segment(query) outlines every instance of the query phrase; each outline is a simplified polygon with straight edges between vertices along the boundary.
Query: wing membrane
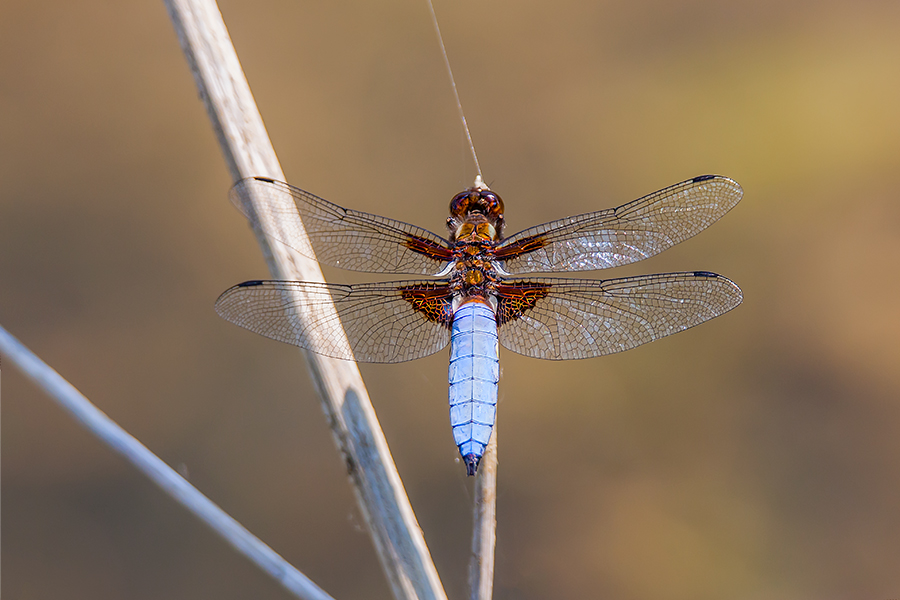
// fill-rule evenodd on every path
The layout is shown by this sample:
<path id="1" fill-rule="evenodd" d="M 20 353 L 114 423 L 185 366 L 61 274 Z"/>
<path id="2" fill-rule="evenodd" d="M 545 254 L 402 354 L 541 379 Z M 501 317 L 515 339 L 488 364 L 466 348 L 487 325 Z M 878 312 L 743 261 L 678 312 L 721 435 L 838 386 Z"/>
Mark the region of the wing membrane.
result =
<path id="1" fill-rule="evenodd" d="M 266 337 L 298 346 L 334 358 L 374 363 L 396 363 L 420 358 L 437 352 L 449 343 L 451 321 L 449 291 L 446 282 L 410 281 L 348 285 L 287 281 L 249 281 L 230 288 L 220 296 L 215 305 L 217 313 L 228 321 Z M 302 320 L 296 316 L 298 310 L 305 316 Z"/>
<path id="2" fill-rule="evenodd" d="M 299 227 L 290 218 L 282 221 L 289 224 L 279 240 L 304 255 L 325 264 L 355 271 L 391 273 L 432 274 L 440 271 L 444 263 L 450 259 L 450 251 L 445 240 L 433 233 L 406 223 L 341 207 L 288 184 L 265 178 L 249 178 L 238 183 L 231 192 L 232 201 L 254 226 L 260 227 L 260 215 L 256 214 L 250 200 L 254 197 L 260 199 L 259 205 L 264 217 L 292 216 L 299 212 L 309 241 L 302 235 Z M 289 195 L 293 203 L 287 201 L 285 194 Z"/>
<path id="3" fill-rule="evenodd" d="M 727 312 L 741 303 L 742 293 L 736 284 L 722 276 L 707 271 L 650 275 L 601 281 L 557 278 L 528 278 L 506 282 L 498 288 L 499 341 L 505 348 L 527 356 L 553 360 L 589 358 L 623 351 L 692 327 Z"/>
<path id="4" fill-rule="evenodd" d="M 530 228 L 509 237 L 497 248 L 495 256 L 504 261 L 504 268 L 511 273 L 552 272 L 594 270 L 624 265 L 650 257 L 698 233 L 717 220 L 737 204 L 742 196 L 742 190 L 736 182 L 726 177 L 708 175 L 695 178 L 666 188 L 617 208 L 571 217 Z"/>

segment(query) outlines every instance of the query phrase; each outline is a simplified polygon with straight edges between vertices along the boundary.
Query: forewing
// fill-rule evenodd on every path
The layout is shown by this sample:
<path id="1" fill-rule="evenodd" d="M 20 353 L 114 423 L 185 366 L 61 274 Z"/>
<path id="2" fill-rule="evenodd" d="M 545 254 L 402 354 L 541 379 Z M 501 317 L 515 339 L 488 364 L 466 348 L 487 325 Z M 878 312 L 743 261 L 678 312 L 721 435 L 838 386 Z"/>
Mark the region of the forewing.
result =
<path id="1" fill-rule="evenodd" d="M 452 321 L 451 296 L 446 282 L 410 281 L 348 285 L 286 281 L 249 281 L 230 288 L 221 295 L 215 305 L 217 313 L 228 321 L 269 338 L 295 345 L 334 358 L 373 363 L 396 363 L 420 358 L 437 352 L 448 345 Z"/>
<path id="2" fill-rule="evenodd" d="M 726 278 L 708 271 L 649 275 L 601 281 L 557 278 L 530 278 L 506 282 L 498 288 L 498 305 L 499 341 L 505 348 L 527 356 L 552 360 L 589 358 L 623 351 L 692 327 L 727 312 L 741 303 L 742 293 L 738 286 Z"/>
<path id="3" fill-rule="evenodd" d="M 736 182 L 726 177 L 706 175 L 674 185 L 619 207 L 562 219 L 527 229 L 504 240 L 495 252 L 496 259 L 504 261 L 504 268 L 512 273 L 581 271 L 610 268 L 635 262 L 652 256 L 698 233 L 720 218 L 738 203 L 742 196 L 742 189 Z"/>
<path id="4" fill-rule="evenodd" d="M 291 216 L 299 213 L 308 238 L 304 236 L 293 218 L 282 219 L 286 226 L 279 241 L 303 254 L 324 264 L 350 270 L 369 272 L 392 273 L 436 274 L 451 257 L 446 241 L 429 231 L 403 222 L 344 208 L 283 182 L 258 177 L 241 180 L 231 191 L 231 200 L 254 226 L 260 227 L 260 218 Z M 262 215 L 257 215 L 250 198 L 257 197 Z"/>

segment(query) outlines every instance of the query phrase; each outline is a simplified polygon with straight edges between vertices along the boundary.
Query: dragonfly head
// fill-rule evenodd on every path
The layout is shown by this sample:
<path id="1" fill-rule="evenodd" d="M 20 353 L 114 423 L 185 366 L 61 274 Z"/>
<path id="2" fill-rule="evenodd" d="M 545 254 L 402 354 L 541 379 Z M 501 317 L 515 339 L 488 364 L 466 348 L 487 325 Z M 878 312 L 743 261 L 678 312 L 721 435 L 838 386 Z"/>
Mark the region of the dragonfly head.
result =
<path id="1" fill-rule="evenodd" d="M 503 214 L 504 208 L 503 202 L 499 195 L 488 189 L 473 187 L 457 194 L 450 203 L 450 216 L 447 221 L 448 228 L 454 241 L 459 238 L 462 229 L 465 224 L 476 226 L 484 223 L 488 224 L 492 230 L 491 240 L 499 240 L 504 222 Z"/>

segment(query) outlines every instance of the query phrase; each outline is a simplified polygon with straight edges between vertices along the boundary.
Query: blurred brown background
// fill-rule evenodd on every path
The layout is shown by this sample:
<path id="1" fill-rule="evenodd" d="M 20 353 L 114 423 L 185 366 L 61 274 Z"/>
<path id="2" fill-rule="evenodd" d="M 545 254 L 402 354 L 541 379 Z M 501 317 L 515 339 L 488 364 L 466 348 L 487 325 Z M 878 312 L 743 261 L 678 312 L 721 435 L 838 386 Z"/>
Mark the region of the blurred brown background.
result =
<path id="1" fill-rule="evenodd" d="M 900 276 L 900 6 L 897 2 L 707 1 L 525 2 L 464 0 L 436 6 L 486 180 L 506 201 L 509 233 L 551 219 L 613 206 L 695 175 L 715 172 L 735 178 L 746 189 L 742 204 L 702 235 L 639 265 L 595 277 L 696 269 L 720 271 L 743 286 L 745 303 L 722 319 L 624 354 L 589 361 L 541 362 L 502 351 L 497 599 L 881 599 L 900 594 Z M 162 2 L 17 2 L 0 5 L 0 322 L 98 405 L 337 599 L 390 597 L 299 352 L 233 327 L 212 312 L 217 295 L 235 282 L 268 276 L 254 237 L 226 196 L 231 181 Z M 447 202 L 474 177 L 424 1 L 378 2 L 226 1 L 220 6 L 290 182 L 340 204 L 401 219 L 443 233 Z M 4 598 L 287 598 L 287 594 L 80 428 L 6 361 L 2 373 L 2 592 Z M 464 597 L 472 489 L 452 443 L 446 407 L 446 352 L 411 364 L 361 367 L 391 448 L 449 595 Z M 358 274 L 328 271 L 332 281 L 360 281 Z"/>

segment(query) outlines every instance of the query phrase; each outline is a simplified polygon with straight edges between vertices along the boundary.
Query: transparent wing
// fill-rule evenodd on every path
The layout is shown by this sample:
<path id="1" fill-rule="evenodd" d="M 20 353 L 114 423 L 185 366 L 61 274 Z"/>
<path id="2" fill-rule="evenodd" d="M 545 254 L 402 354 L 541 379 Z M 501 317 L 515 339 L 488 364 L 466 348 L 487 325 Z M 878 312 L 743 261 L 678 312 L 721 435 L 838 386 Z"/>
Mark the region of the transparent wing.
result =
<path id="1" fill-rule="evenodd" d="M 504 268 L 511 273 L 578 271 L 601 269 L 624 265 L 650 257 L 698 233 L 720 218 L 738 203 L 742 196 L 742 189 L 736 182 L 726 177 L 706 175 L 674 185 L 619 207 L 551 222 L 522 231 L 504 240 L 495 251 L 495 256 L 504 262 Z"/>
<path id="2" fill-rule="evenodd" d="M 741 303 L 742 293 L 738 286 L 726 278 L 708 271 L 649 275 L 602 281 L 554 278 L 530 278 L 507 282 L 498 287 L 498 303 L 499 341 L 505 348 L 527 356 L 552 360 L 589 358 L 626 350 L 689 328 L 729 311 Z"/>
<path id="3" fill-rule="evenodd" d="M 295 345 L 334 358 L 374 363 L 392 363 L 408 361 L 430 355 L 444 348 L 449 342 L 452 314 L 449 288 L 445 282 L 411 281 L 349 285 L 287 281 L 249 281 L 230 288 L 221 295 L 215 304 L 216 312 L 228 321 L 269 338 Z M 298 310 L 305 316 L 302 320 L 296 316 Z"/>
<path id="4" fill-rule="evenodd" d="M 256 214 L 250 200 L 254 196 L 260 199 L 261 212 L 267 217 L 299 214 L 309 239 L 308 243 L 296 225 L 290 225 L 279 240 L 304 255 L 325 264 L 350 270 L 369 272 L 427 274 L 437 273 L 450 258 L 450 251 L 445 240 L 433 233 L 418 227 L 383 217 L 346 209 L 285 183 L 265 178 L 258 177 L 241 180 L 231 191 L 232 203 L 258 228 L 261 216 Z M 290 218 L 283 222 L 292 223 Z M 287 194 L 293 202 L 288 201 Z"/>

